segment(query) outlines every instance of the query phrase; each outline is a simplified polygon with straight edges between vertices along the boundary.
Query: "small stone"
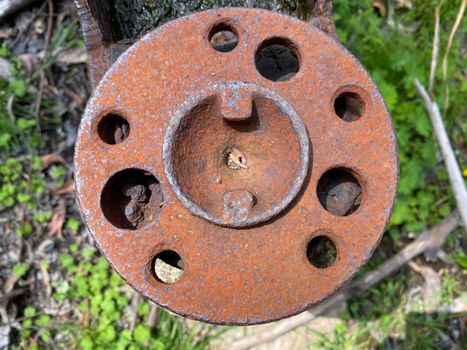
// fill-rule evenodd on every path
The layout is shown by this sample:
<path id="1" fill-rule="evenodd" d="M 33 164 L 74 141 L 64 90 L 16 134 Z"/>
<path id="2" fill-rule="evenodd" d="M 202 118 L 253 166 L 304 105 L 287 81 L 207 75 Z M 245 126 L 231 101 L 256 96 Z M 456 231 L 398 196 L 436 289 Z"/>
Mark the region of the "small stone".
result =
<path id="1" fill-rule="evenodd" d="M 161 259 L 156 259 L 154 269 L 157 276 L 162 282 L 169 283 L 174 283 L 178 281 L 182 276 L 184 272 L 181 266 L 173 266 L 165 262 Z"/>
<path id="2" fill-rule="evenodd" d="M 7 60 L 4 58 L 0 57 L 0 78 L 7 80 L 11 77 L 11 63 Z"/>
<path id="3" fill-rule="evenodd" d="M 0 349 L 7 349 L 10 344 L 9 340 L 10 338 L 11 326 L 7 325 L 3 326 L 0 326 Z"/>

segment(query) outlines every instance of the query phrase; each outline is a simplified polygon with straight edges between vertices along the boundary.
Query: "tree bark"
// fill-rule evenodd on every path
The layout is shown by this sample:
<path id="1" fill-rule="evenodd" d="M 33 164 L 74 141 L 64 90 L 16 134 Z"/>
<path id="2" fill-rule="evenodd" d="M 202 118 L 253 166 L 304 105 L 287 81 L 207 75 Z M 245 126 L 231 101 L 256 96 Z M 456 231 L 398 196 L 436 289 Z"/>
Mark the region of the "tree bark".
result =
<path id="1" fill-rule="evenodd" d="M 77 8 L 87 49 L 89 53 L 92 84 L 94 88 L 111 65 L 129 46 L 149 31 L 166 22 L 193 12 L 214 8 L 240 6 L 251 8 L 260 8 L 282 13 L 297 17 L 337 38 L 334 23 L 332 17 L 332 0 L 74 0 Z"/>
<path id="2" fill-rule="evenodd" d="M 192 12 L 221 7 L 230 7 L 239 6 L 261 8 L 280 12 L 295 16 L 304 19 L 309 15 L 307 9 L 314 0 L 106 0 L 119 25 L 122 37 L 119 39 L 135 39 L 140 37 L 152 29 L 168 21 L 185 15 Z"/>

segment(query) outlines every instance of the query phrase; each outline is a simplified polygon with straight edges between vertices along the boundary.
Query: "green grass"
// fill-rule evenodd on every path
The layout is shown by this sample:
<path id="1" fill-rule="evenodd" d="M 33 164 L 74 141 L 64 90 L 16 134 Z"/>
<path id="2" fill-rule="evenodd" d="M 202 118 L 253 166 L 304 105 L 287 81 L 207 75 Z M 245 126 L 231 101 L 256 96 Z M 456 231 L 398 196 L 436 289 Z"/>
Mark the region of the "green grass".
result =
<path id="1" fill-rule="evenodd" d="M 399 149 L 400 169 L 401 169 L 398 195 L 389 231 L 395 239 L 401 231 L 418 232 L 434 224 L 449 214 L 453 207 L 453 201 L 443 164 L 438 164 L 436 154 L 438 150 L 429 119 L 414 86 L 413 79 L 419 79 L 426 87 L 429 74 L 434 23 L 434 11 L 437 1 L 412 1 L 412 10 L 395 11 L 395 24 L 392 28 L 379 16 L 371 6 L 372 1 L 362 1 L 356 2 L 337 0 L 335 4 L 336 14 L 336 23 L 341 40 L 362 62 L 371 74 L 385 98 L 395 124 Z M 444 85 L 440 80 L 440 68 L 438 71 L 434 94 L 442 110 L 448 108 L 444 119 L 453 138 L 454 145 L 464 141 L 467 130 L 467 120 L 458 117 L 464 114 L 466 86 L 465 82 L 464 59 L 460 53 L 460 38 L 466 32 L 465 27 L 459 31 L 451 51 L 447 83 L 450 93 L 450 106 L 444 106 Z M 449 0 L 442 8 L 440 61 L 444 53 L 450 28 L 461 2 Z"/>
<path id="2" fill-rule="evenodd" d="M 370 0 L 355 2 L 344 0 L 334 0 L 336 23 L 341 40 L 362 62 L 372 75 L 386 100 L 394 122 L 398 141 L 401 172 L 397 199 L 386 237 L 377 252 L 360 274 L 375 267 L 390 255 L 392 251 L 406 244 L 405 233 L 416 234 L 426 228 L 436 224 L 453 210 L 454 202 L 444 165 L 437 157 L 438 148 L 429 119 L 413 85 L 413 80 L 418 79 L 427 87 L 430 67 L 434 21 L 434 11 L 437 1 L 411 1 L 412 9 L 400 9 L 395 11 L 395 23 L 392 27 L 372 9 Z M 324 349 L 365 349 L 369 348 L 390 349 L 397 347 L 407 349 L 439 349 L 446 341 L 450 320 L 460 315 L 416 313 L 405 313 L 404 308 L 410 288 L 416 283 L 406 267 L 400 272 L 366 292 L 363 296 L 349 301 L 347 314 L 343 315 L 344 323 L 337 327 L 333 335 L 328 337 L 322 335 L 317 346 Z M 442 81 L 440 68 L 438 68 L 434 96 L 444 113 L 443 118 L 454 146 L 464 144 L 467 131 L 467 119 L 460 116 L 465 115 L 465 97 L 467 90 L 465 75 L 465 54 L 461 54 L 461 38 L 466 36 L 467 28 L 462 25 L 454 41 L 449 61 L 447 82 Z M 444 54 L 448 35 L 460 5 L 460 1 L 446 1 L 441 11 L 440 62 Z M 463 231 L 457 230 L 446 242 L 447 258 L 465 268 L 465 255 L 458 243 Z M 456 278 L 444 273 L 441 297 L 442 303 L 449 303 L 464 290 Z M 465 156 L 460 155 L 458 159 L 462 169 L 466 169 Z M 445 86 L 449 89 L 449 105 L 445 105 Z"/>
<path id="3" fill-rule="evenodd" d="M 220 331 L 212 326 L 196 326 L 188 330 L 179 318 L 174 317 L 162 310 L 157 310 L 157 328 L 149 328 L 142 320 L 146 319 L 151 307 L 148 301 L 141 302 L 137 309 L 138 322 L 133 330 L 128 330 L 128 321 L 129 289 L 118 275 L 110 269 L 105 259 L 96 255 L 95 249 L 87 248 L 78 253 L 78 247 L 71 245 L 69 253 L 59 255 L 62 268 L 66 270 L 66 277 L 60 284 L 55 286 L 53 297 L 57 302 L 72 301 L 77 307 L 64 320 L 42 312 L 29 305 L 23 313 L 20 348 L 34 349 L 39 348 L 51 348 L 57 346 L 56 335 L 60 335 L 59 348 L 68 349 L 78 348 L 86 350 L 91 349 L 160 349 L 205 349 L 210 340 L 218 336 Z M 18 274 L 22 276 L 27 272 L 27 265 L 14 267 Z M 40 341 L 32 340 L 31 335 L 35 335 Z M 51 268 L 47 264 L 44 268 Z"/>
<path id="4" fill-rule="evenodd" d="M 200 326 L 187 330 L 179 319 L 171 316 L 163 310 L 158 310 L 156 328 L 149 328 L 143 321 L 148 315 L 151 307 L 148 301 L 143 301 L 138 305 L 137 312 L 139 321 L 133 330 L 128 330 L 128 321 L 129 289 L 118 275 L 109 268 L 108 264 L 104 258 L 96 256 L 94 248 L 86 248 L 82 252 L 78 252 L 77 246 L 70 246 L 70 254 L 60 254 L 60 261 L 68 276 L 56 287 L 53 297 L 57 302 L 72 300 L 77 306 L 77 310 L 67 321 L 55 320 L 43 314 L 39 316 L 33 315 L 32 309 L 25 310 L 25 316 L 30 316 L 24 319 L 22 338 L 27 340 L 37 323 L 41 322 L 40 336 L 44 347 L 53 346 L 55 334 L 60 334 L 62 348 L 101 349 L 202 349 L 206 347 L 210 340 L 218 334 L 218 330 L 211 326 Z"/>

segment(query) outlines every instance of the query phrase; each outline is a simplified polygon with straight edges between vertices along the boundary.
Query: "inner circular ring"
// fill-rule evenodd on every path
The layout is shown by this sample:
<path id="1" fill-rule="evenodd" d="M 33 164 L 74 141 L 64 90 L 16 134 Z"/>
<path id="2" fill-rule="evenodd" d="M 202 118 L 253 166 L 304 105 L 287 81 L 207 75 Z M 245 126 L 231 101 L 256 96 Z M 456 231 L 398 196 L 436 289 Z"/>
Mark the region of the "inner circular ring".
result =
<path id="1" fill-rule="evenodd" d="M 308 172 L 310 157 L 310 145 L 305 125 L 290 103 L 274 91 L 255 84 L 242 82 L 223 82 L 213 84 L 189 97 L 177 110 L 168 125 L 163 145 L 163 163 L 167 178 L 177 198 L 195 215 L 216 224 L 229 227 L 242 227 L 251 226 L 269 220 L 285 209 L 297 195 L 302 187 Z"/>

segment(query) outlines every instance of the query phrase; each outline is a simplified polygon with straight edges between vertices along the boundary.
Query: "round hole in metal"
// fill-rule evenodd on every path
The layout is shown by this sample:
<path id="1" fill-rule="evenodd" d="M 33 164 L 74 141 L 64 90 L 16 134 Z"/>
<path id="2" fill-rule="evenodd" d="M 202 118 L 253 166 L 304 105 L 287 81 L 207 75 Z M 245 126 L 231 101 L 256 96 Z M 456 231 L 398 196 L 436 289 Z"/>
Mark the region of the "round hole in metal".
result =
<path id="1" fill-rule="evenodd" d="M 236 29 L 232 25 L 227 22 L 220 22 L 213 26 L 209 34 L 209 41 L 211 45 L 216 51 L 225 53 L 234 50 L 237 46 L 239 41 L 239 37 Z"/>
<path id="2" fill-rule="evenodd" d="M 337 250 L 336 246 L 332 240 L 328 237 L 324 235 L 319 236 L 315 237 L 308 243 L 307 250 L 307 257 L 310 263 L 314 266 L 321 269 L 326 268 L 332 265 L 336 259 L 337 255 Z"/>
<path id="3" fill-rule="evenodd" d="M 352 92 L 343 92 L 337 96 L 334 102 L 334 109 L 337 116 L 343 120 L 348 122 L 352 122 L 357 120 L 361 118 L 364 113 L 365 107 L 365 102 L 359 94 Z"/>
<path id="4" fill-rule="evenodd" d="M 184 268 L 183 261 L 179 254 L 173 250 L 164 250 L 156 255 L 153 260 L 153 271 L 156 278 L 159 282 L 168 283 L 174 283 L 178 281 L 182 278 L 184 272 Z"/>
<path id="5" fill-rule="evenodd" d="M 143 170 L 131 168 L 123 170 L 111 176 L 105 185 L 101 195 L 101 207 L 104 215 L 111 224 L 120 229 L 136 230 L 152 220 L 160 211 L 163 204 L 163 195 L 158 181 L 153 175 Z"/>
<path id="6" fill-rule="evenodd" d="M 256 68 L 261 75 L 267 79 L 276 82 L 280 82 L 287 81 L 294 77 L 298 72 L 300 68 L 300 62 L 297 48 L 289 39 L 278 37 L 273 37 L 262 42 L 257 51 L 255 57 Z"/>
<path id="7" fill-rule="evenodd" d="M 360 206 L 362 198 L 362 188 L 356 177 L 348 170 L 344 168 L 334 168 L 323 174 L 318 182 L 317 191 L 318 198 L 324 209 L 337 216 L 347 216 L 355 212 Z"/>
<path id="8" fill-rule="evenodd" d="M 130 125 L 126 119 L 120 115 L 114 113 L 110 113 L 101 118 L 98 124 L 97 128 L 97 132 L 99 136 L 102 141 L 108 144 L 114 145 L 122 142 L 127 139 L 130 133 Z"/>

